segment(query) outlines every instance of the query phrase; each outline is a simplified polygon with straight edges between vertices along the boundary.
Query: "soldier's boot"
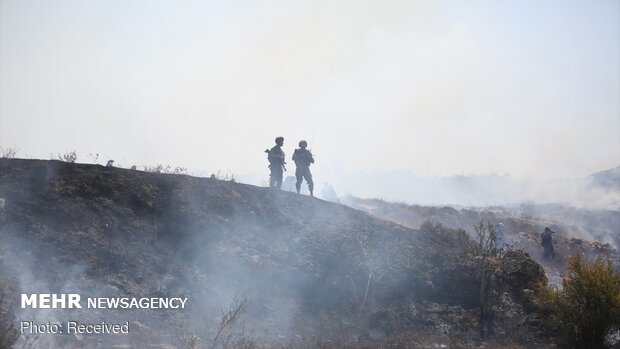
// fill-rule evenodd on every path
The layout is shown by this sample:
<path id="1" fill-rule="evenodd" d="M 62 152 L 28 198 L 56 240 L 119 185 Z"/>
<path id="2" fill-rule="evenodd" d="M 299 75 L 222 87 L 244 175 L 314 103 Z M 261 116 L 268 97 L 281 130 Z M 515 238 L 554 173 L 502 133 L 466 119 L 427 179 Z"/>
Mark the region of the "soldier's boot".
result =
<path id="1" fill-rule="evenodd" d="M 300 194 L 301 183 L 297 183 L 295 184 L 297 193 Z"/>
<path id="2" fill-rule="evenodd" d="M 310 196 L 313 197 L 313 190 L 314 186 L 312 182 L 308 184 L 309 188 Z"/>

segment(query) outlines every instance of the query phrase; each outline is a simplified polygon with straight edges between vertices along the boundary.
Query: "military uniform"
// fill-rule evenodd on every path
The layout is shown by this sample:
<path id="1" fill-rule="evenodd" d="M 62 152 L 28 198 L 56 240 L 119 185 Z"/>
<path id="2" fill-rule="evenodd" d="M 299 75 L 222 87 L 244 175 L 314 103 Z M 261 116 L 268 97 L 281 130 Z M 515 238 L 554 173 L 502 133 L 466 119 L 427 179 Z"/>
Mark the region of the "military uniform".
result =
<path id="1" fill-rule="evenodd" d="M 283 178 L 283 173 L 285 162 L 285 154 L 280 145 L 277 144 L 269 150 L 268 155 L 268 159 L 270 163 L 269 167 L 270 171 L 270 187 L 275 187 L 280 189 L 282 184 Z"/>
<path id="2" fill-rule="evenodd" d="M 554 259 L 555 257 L 554 248 L 552 239 L 552 235 L 554 232 L 550 229 L 545 227 L 545 231 L 541 234 L 541 245 L 542 245 L 544 249 L 544 253 L 543 258 L 546 259 Z"/>
<path id="3" fill-rule="evenodd" d="M 307 144 L 303 141 L 299 143 L 301 148 L 295 150 L 292 158 L 296 165 L 296 187 L 297 193 L 300 193 L 301 184 L 304 178 L 308 185 L 309 191 L 311 196 L 313 196 L 313 191 L 314 185 L 311 172 L 309 168 L 310 164 L 314 163 L 314 159 L 312 153 L 308 150 L 304 148 Z M 302 147 L 302 142 L 304 144 Z"/>

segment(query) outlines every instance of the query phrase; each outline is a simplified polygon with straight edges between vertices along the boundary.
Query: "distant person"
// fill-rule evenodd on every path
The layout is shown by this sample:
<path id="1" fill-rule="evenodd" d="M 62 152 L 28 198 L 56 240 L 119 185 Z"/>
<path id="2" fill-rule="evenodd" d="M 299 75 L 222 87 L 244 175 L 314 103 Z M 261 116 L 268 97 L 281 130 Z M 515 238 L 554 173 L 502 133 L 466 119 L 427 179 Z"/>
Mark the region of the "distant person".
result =
<path id="1" fill-rule="evenodd" d="M 114 160 L 108 160 L 106 164 L 106 167 L 114 167 Z"/>
<path id="2" fill-rule="evenodd" d="M 505 241 L 504 224 L 501 222 L 497 224 L 496 229 L 496 248 L 499 250 L 503 250 L 505 247 Z"/>
<path id="3" fill-rule="evenodd" d="M 544 252 L 543 259 L 554 259 L 555 257 L 554 248 L 552 238 L 552 234 L 556 233 L 553 231 L 548 227 L 547 226 L 542 234 L 541 232 L 541 244 L 544 248 Z"/>
<path id="4" fill-rule="evenodd" d="M 311 172 L 309 168 L 311 164 L 315 162 L 312 154 L 310 150 L 306 149 L 308 144 L 304 139 L 299 142 L 299 148 L 294 151 L 292 158 L 296 165 L 296 189 L 298 194 L 300 193 L 301 185 L 304 178 L 308 185 L 310 196 L 313 196 L 313 191 L 314 185 Z"/>
<path id="5" fill-rule="evenodd" d="M 275 140 L 276 145 L 270 149 L 264 150 L 268 155 L 269 166 L 270 172 L 270 187 L 280 189 L 282 185 L 283 175 L 283 171 L 287 170 L 285 169 L 285 154 L 282 149 L 284 138 L 282 137 L 277 137 Z"/>
<path id="6" fill-rule="evenodd" d="M 339 200 L 335 190 L 334 189 L 330 184 L 326 183 L 324 183 L 321 192 L 321 196 L 323 200 L 334 202 L 339 202 Z"/>
<path id="7" fill-rule="evenodd" d="M 295 184 L 296 180 L 295 176 L 287 176 L 283 179 L 283 183 L 281 187 L 281 190 L 291 192 L 295 192 Z"/>
<path id="8" fill-rule="evenodd" d="M 137 166 L 136 165 L 132 165 L 130 169 L 131 170 L 137 170 Z"/>

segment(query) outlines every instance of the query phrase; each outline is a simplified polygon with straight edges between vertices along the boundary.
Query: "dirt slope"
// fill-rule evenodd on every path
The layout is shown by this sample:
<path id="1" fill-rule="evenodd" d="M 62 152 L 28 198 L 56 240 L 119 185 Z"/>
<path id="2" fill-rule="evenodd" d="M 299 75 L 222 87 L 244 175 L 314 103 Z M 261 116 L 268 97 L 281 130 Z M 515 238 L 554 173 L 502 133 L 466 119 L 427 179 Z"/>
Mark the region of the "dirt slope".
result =
<path id="1" fill-rule="evenodd" d="M 243 315 L 244 326 L 234 334 L 250 336 L 260 343 L 295 343 L 321 340 L 330 343 L 392 343 L 404 338 L 416 348 L 457 339 L 468 343 L 477 340 L 476 304 L 479 296 L 475 260 L 469 255 L 467 237 L 456 230 L 419 231 L 372 217 L 368 214 L 340 205 L 291 193 L 207 178 L 151 173 L 91 165 L 35 160 L 0 159 L 0 277 L 5 307 L 21 292 L 42 293 L 78 292 L 87 297 L 102 296 L 189 297 L 189 308 L 182 311 L 86 311 L 68 314 L 48 311 L 24 312 L 13 303 L 11 320 L 37 319 L 62 321 L 69 316 L 99 321 L 127 320 L 141 329 L 125 339 L 107 338 L 112 343 L 124 342 L 139 347 L 187 346 L 187 333 L 199 335 L 204 346 L 212 340 L 222 312 L 236 297 L 248 300 Z M 501 340 L 518 342 L 527 347 L 539 347 L 545 339 L 527 293 L 536 283 L 546 280 L 541 268 L 526 255 L 515 253 L 496 263 L 497 304 L 494 329 Z M 43 347 L 61 347 L 65 341 L 77 341 L 88 347 L 101 338 L 42 337 L 37 339 Z"/>

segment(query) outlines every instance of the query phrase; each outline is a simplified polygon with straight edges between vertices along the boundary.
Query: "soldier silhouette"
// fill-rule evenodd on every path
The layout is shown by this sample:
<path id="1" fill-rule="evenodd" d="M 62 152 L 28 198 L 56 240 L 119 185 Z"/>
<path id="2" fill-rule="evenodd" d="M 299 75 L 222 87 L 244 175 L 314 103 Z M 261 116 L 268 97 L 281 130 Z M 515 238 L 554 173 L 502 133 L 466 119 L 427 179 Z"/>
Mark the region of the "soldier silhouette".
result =
<path id="1" fill-rule="evenodd" d="M 542 234 L 541 232 L 541 245 L 543 246 L 544 250 L 543 259 L 554 259 L 555 257 L 554 248 L 552 238 L 552 234 L 556 233 L 548 227 L 547 226 Z"/>
<path id="2" fill-rule="evenodd" d="M 296 165 L 296 188 L 298 195 L 300 192 L 301 184 L 304 178 L 306 180 L 310 194 L 310 196 L 313 196 L 313 191 L 314 185 L 311 172 L 309 167 L 314 161 L 312 153 L 307 149 L 307 143 L 304 139 L 299 142 L 299 148 L 294 151 L 292 158 Z"/>
<path id="3" fill-rule="evenodd" d="M 275 140 L 276 145 L 270 149 L 264 150 L 268 155 L 269 166 L 270 172 L 270 187 L 280 189 L 282 185 L 283 177 L 283 171 L 286 171 L 285 164 L 285 154 L 282 149 L 284 138 L 282 137 L 277 137 Z"/>

